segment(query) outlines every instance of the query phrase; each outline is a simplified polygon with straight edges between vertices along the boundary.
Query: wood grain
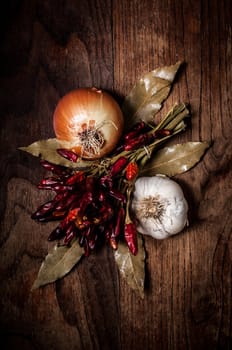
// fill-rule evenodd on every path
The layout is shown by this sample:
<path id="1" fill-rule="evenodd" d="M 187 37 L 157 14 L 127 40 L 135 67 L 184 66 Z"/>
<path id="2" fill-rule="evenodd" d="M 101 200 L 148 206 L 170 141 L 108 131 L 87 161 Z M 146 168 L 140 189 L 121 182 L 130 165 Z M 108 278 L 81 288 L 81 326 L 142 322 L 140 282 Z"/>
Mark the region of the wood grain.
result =
<path id="1" fill-rule="evenodd" d="M 213 349 L 230 349 L 232 345 L 232 266 L 231 228 L 232 224 L 231 125 L 232 95 L 231 48 L 232 30 L 231 2 L 227 0 L 200 1 L 174 0 L 115 1 L 91 0 L 83 2 L 75 0 L 61 1 L 14 1 L 9 0 L 1 14 L 1 25 L 0 104 L 1 108 L 0 129 L 0 168 L 1 186 L 0 199 L 1 229 L 0 242 L 1 246 L 0 265 L 1 278 L 0 295 L 0 310 L 1 342 L 6 350 L 16 348 L 24 350 L 41 349 L 86 349 L 156 349 L 160 350 Z M 58 99 L 69 90 L 81 86 L 95 86 L 108 90 L 120 102 L 141 75 L 159 66 L 172 64 L 181 59 L 184 63 L 177 77 L 175 85 L 159 117 L 176 102 L 183 101 L 190 104 L 192 115 L 191 127 L 172 142 L 211 141 L 212 145 L 203 160 L 194 169 L 175 178 L 183 188 L 190 207 L 189 220 L 191 225 L 181 234 L 163 241 L 146 238 L 145 243 L 147 255 L 147 275 L 145 297 L 143 301 L 131 290 L 119 275 L 110 249 L 106 247 L 83 261 L 64 279 L 32 292 L 30 290 L 40 265 L 51 245 L 46 240 L 54 224 L 39 225 L 29 218 L 33 210 L 49 198 L 49 194 L 37 190 L 35 185 L 40 179 L 43 173 L 38 160 L 17 150 L 18 146 L 24 146 L 36 140 L 54 136 L 52 128 L 52 115 Z"/>

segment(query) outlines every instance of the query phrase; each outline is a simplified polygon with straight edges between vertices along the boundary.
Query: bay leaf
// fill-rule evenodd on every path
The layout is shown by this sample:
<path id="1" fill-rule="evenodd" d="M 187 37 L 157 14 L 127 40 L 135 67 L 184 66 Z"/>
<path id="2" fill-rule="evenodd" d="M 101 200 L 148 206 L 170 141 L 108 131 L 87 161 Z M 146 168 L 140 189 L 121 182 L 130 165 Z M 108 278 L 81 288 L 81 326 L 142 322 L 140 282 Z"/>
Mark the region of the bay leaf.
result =
<path id="1" fill-rule="evenodd" d="M 119 242 L 118 249 L 114 251 L 114 255 L 116 263 L 119 269 L 120 274 L 125 279 L 127 283 L 133 290 L 137 291 L 141 298 L 144 298 L 144 292 L 145 270 L 145 252 L 143 244 L 142 236 L 138 233 L 138 252 L 136 256 L 132 255 L 129 250 L 127 246 L 124 242 Z"/>
<path id="2" fill-rule="evenodd" d="M 51 251 L 49 252 L 41 266 L 36 279 L 32 287 L 32 291 L 33 290 L 46 284 L 54 282 L 59 279 L 63 277 L 70 272 L 70 271 L 77 263 L 81 258 L 83 254 L 83 248 L 80 247 L 78 241 L 76 240 L 71 243 L 71 246 L 59 245 L 55 245 Z"/>
<path id="3" fill-rule="evenodd" d="M 178 144 L 166 147 L 158 151 L 154 154 L 152 158 L 144 167 L 140 172 L 140 176 L 152 176 L 158 174 L 163 174 L 172 177 L 172 176 L 186 172 L 198 163 L 210 145 L 208 142 L 189 142 L 182 144 Z"/>
<path id="4" fill-rule="evenodd" d="M 130 92 L 126 97 L 122 106 L 122 110 L 126 121 L 126 127 L 129 128 L 134 124 L 142 119 L 146 122 L 152 122 L 154 116 L 161 108 L 164 101 L 168 96 L 173 82 L 176 74 L 181 64 L 179 60 L 176 64 L 169 66 L 158 68 L 145 74 L 134 86 Z"/>
<path id="5" fill-rule="evenodd" d="M 20 150 L 27 152 L 33 155 L 34 156 L 40 157 L 45 160 L 46 160 L 51 163 L 56 164 L 67 167 L 77 169 L 87 168 L 94 164 L 94 161 L 86 161 L 81 159 L 81 158 L 76 162 L 69 161 L 69 160 L 61 156 L 57 153 L 57 149 L 60 148 L 64 148 L 69 149 L 72 147 L 72 143 L 66 142 L 67 141 L 62 141 L 62 143 L 55 138 L 52 138 L 44 140 L 39 140 L 25 147 L 19 147 Z"/>

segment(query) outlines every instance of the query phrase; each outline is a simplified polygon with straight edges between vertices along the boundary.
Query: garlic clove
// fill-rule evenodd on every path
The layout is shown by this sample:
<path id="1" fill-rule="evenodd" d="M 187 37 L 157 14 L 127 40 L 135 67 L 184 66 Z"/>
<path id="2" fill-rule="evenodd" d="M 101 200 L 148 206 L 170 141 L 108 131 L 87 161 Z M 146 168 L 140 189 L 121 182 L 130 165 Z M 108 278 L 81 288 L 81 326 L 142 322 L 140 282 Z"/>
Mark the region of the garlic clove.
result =
<path id="1" fill-rule="evenodd" d="M 142 234 L 151 236 L 157 239 L 163 239 L 176 234 L 182 231 L 188 222 L 187 215 L 188 209 L 188 205 L 181 188 L 176 182 L 165 176 L 155 176 L 151 177 L 142 177 L 137 179 L 135 183 L 135 188 L 131 205 L 132 212 L 137 220 L 137 230 Z"/>

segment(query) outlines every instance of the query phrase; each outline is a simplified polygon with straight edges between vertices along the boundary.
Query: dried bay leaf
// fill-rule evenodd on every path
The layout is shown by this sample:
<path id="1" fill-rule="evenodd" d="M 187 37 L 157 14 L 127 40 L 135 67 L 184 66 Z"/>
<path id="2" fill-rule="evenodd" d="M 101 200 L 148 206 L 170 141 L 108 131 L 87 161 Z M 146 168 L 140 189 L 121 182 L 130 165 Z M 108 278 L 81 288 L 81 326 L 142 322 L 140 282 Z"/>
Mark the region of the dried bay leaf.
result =
<path id="1" fill-rule="evenodd" d="M 32 290 L 47 284 L 55 281 L 63 277 L 70 272 L 70 271 L 77 263 L 81 258 L 83 254 L 83 248 L 80 247 L 78 241 L 76 240 L 71 243 L 71 246 L 59 245 L 55 245 L 53 249 L 49 252 L 41 266 L 37 278 L 32 286 Z"/>
<path id="2" fill-rule="evenodd" d="M 145 252 L 143 244 L 142 236 L 138 233 L 138 252 L 136 256 L 132 255 L 129 250 L 126 244 L 119 241 L 118 248 L 114 253 L 115 260 L 119 269 L 121 275 L 132 289 L 138 292 L 141 298 L 144 298 L 144 291 L 145 269 Z"/>
<path id="3" fill-rule="evenodd" d="M 158 151 L 149 162 L 144 167 L 140 172 L 140 176 L 152 176 L 158 174 L 163 174 L 172 177 L 172 176 L 186 172 L 198 163 L 203 155 L 210 145 L 208 142 L 188 142 L 183 144 L 177 144 L 172 146 L 166 147 Z"/>
<path id="4" fill-rule="evenodd" d="M 155 114 L 160 110 L 162 106 L 162 102 L 168 97 L 171 87 L 172 83 L 179 68 L 182 63 L 178 61 L 175 65 L 167 66 L 156 69 L 144 75 L 135 85 L 130 92 L 126 97 L 122 106 L 123 113 L 126 120 L 126 124 L 127 128 L 129 128 L 138 121 L 142 119 L 146 122 L 152 122 Z"/>
<path id="5" fill-rule="evenodd" d="M 34 156 L 40 157 L 45 160 L 46 160 L 51 163 L 56 164 L 67 167 L 77 169 L 87 168 L 91 166 L 95 162 L 81 160 L 81 159 L 76 162 L 68 161 L 70 160 L 66 159 L 58 154 L 57 151 L 58 148 L 64 148 L 69 149 L 73 146 L 70 142 L 62 141 L 62 143 L 55 138 L 51 138 L 49 139 L 36 141 L 28 146 L 24 147 L 19 147 L 20 150 L 27 152 L 33 155 Z"/>

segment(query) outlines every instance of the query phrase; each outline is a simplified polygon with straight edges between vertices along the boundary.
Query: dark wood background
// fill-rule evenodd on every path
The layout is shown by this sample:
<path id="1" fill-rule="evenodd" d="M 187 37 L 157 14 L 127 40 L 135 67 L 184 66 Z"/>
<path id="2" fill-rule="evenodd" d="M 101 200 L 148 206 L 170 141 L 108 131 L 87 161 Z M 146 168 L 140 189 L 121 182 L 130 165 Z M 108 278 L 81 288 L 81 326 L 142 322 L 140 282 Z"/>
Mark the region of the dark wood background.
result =
<path id="1" fill-rule="evenodd" d="M 127 349 L 184 349 L 232 349 L 232 294 L 231 179 L 232 67 L 231 48 L 232 30 L 231 1 L 223 0 L 131 0 L 66 0 L 47 1 L 41 0 L 9 0 L 1 2 L 0 124 L 1 145 L 0 152 L 1 160 L 0 171 L 1 187 L 0 208 L 1 212 L 0 293 L 1 348 L 26 350 Z M 192 125 L 186 132 L 176 138 L 174 142 L 197 141 L 213 141 L 212 146 L 202 161 L 192 170 L 176 179 L 182 186 L 190 205 L 190 227 L 174 238 L 162 241 L 146 238 L 147 262 L 147 281 L 144 301 L 129 288 L 119 275 L 114 262 L 111 249 L 106 247 L 99 253 L 83 260 L 65 279 L 30 293 L 32 284 L 50 245 L 46 240 L 53 224 L 40 225 L 30 220 L 30 214 L 46 199 L 47 193 L 38 192 L 36 186 L 43 172 L 37 159 L 16 149 L 20 146 L 25 146 L 38 139 L 53 137 L 52 116 L 56 104 L 60 97 L 73 88 L 87 86 L 95 86 L 110 91 L 120 102 L 141 75 L 159 66 L 173 64 L 178 60 L 185 61 L 166 105 L 168 109 L 177 101 L 190 103 L 192 111 Z"/>

